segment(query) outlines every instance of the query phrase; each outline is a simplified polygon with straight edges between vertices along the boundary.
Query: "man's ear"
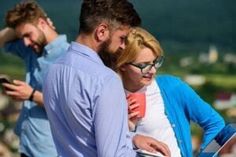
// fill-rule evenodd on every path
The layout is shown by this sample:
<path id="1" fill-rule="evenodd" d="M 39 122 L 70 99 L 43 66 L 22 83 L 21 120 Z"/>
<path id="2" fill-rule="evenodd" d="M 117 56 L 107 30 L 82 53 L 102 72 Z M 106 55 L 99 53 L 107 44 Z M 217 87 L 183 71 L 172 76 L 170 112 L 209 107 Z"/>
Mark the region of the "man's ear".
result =
<path id="1" fill-rule="evenodd" d="M 95 38 L 100 42 L 101 41 L 105 41 L 109 38 L 109 34 L 110 32 L 107 24 L 106 23 L 103 23 L 99 24 L 95 30 Z"/>
<path id="2" fill-rule="evenodd" d="M 47 26 L 48 28 L 48 24 L 46 20 L 42 18 L 39 18 L 37 24 L 38 28 L 42 30 L 42 31 L 46 29 Z"/>

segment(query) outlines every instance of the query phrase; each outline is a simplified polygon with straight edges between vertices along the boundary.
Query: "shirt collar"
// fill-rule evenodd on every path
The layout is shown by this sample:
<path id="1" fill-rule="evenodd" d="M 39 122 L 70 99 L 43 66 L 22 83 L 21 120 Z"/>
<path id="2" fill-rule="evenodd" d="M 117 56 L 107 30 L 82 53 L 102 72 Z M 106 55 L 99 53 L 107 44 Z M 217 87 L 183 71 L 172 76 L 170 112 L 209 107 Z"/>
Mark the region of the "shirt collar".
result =
<path id="1" fill-rule="evenodd" d="M 70 48 L 72 50 L 77 53 L 82 54 L 80 55 L 86 56 L 90 58 L 94 61 L 100 64 L 103 64 L 104 65 L 103 61 L 102 61 L 97 52 L 96 52 L 87 46 L 79 43 L 77 42 L 72 42 Z"/>
<path id="2" fill-rule="evenodd" d="M 58 37 L 44 47 L 44 50 L 43 55 L 46 55 L 50 53 L 53 48 L 58 47 L 58 46 L 60 43 L 64 43 L 67 42 L 67 38 L 66 35 L 59 35 Z"/>

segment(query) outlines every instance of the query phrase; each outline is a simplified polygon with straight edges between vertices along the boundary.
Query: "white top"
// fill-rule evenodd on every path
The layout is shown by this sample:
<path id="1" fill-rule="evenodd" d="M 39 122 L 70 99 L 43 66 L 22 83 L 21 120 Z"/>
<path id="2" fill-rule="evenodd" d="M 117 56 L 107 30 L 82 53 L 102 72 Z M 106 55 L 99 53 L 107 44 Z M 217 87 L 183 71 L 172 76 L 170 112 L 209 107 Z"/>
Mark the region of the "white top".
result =
<path id="1" fill-rule="evenodd" d="M 176 138 L 172 127 L 165 113 L 165 110 L 163 100 L 161 95 L 160 90 L 155 80 L 150 85 L 139 90 L 138 92 L 145 92 L 146 96 L 146 110 L 145 117 L 138 122 L 136 132 L 139 133 L 150 136 L 168 145 L 169 148 L 171 152 L 171 156 L 174 157 L 181 157 L 181 155 L 179 147 L 178 147 Z M 130 92 L 126 91 L 126 95 Z"/>

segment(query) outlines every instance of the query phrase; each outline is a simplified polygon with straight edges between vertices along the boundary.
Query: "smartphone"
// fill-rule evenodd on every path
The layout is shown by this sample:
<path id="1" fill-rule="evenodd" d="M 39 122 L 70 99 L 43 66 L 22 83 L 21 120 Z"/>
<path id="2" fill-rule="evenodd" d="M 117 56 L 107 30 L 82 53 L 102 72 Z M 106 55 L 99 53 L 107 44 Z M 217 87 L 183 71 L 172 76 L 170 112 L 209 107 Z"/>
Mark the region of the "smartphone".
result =
<path id="1" fill-rule="evenodd" d="M 1 78 L 0 79 L 0 84 L 5 83 L 11 83 L 10 80 L 4 77 L 3 77 Z"/>
<path id="2" fill-rule="evenodd" d="M 10 78 L 4 75 L 0 75 L 0 89 L 4 90 L 2 91 L 6 91 L 11 90 L 9 88 L 5 87 L 2 86 L 3 83 L 7 83 L 11 84 L 12 83 L 10 79 L 8 79 Z"/>

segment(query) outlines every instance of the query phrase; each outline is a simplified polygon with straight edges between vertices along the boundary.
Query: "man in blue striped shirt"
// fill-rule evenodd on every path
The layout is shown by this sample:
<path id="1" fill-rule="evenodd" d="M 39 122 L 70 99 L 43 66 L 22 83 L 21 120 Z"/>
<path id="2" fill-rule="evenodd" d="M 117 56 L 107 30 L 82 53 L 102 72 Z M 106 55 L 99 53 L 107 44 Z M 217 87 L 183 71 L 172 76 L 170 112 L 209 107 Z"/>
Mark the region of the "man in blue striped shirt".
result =
<path id="1" fill-rule="evenodd" d="M 126 0 L 84 0 L 81 7 L 80 24 L 80 32 L 75 42 L 70 45 L 69 49 L 56 63 L 51 66 L 45 79 L 43 93 L 45 102 L 45 106 L 52 130 L 54 140 L 59 156 L 66 157 L 132 157 L 137 155 L 133 150 L 132 140 L 135 146 L 150 151 L 161 151 L 163 154 L 168 155 L 168 150 L 165 145 L 149 137 L 138 135 L 134 135 L 131 140 L 128 129 L 127 105 L 121 81 L 115 72 L 105 66 L 98 55 L 105 52 L 114 53 L 125 47 L 125 39 L 129 31 L 130 27 L 139 25 L 141 21 L 138 15 L 134 9 L 131 3 Z"/>

